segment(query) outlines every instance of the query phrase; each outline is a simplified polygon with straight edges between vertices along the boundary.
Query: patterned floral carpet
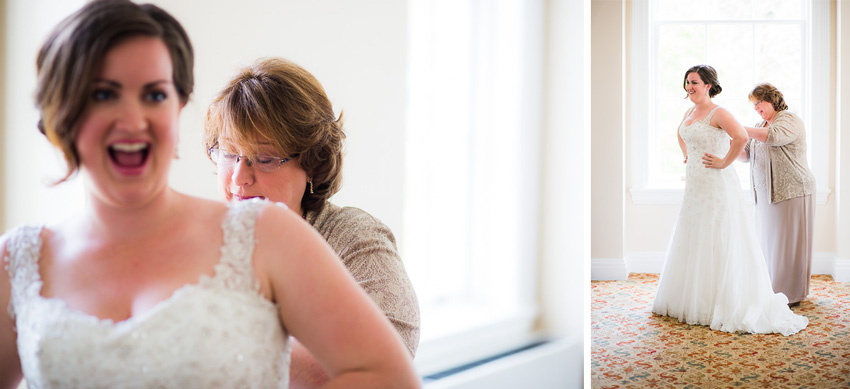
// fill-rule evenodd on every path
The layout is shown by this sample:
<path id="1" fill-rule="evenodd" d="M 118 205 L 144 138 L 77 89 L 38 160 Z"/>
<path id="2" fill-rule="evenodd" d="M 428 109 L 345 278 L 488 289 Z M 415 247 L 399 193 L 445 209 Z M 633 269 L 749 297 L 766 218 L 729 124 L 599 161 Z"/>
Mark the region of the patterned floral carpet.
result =
<path id="1" fill-rule="evenodd" d="M 627 281 L 591 281 L 591 387 L 596 388 L 666 388 L 671 387 L 692 388 L 723 387 L 786 388 L 850 388 L 850 283 L 834 282 L 831 276 L 817 275 L 812 277 L 809 297 L 792 310 L 809 318 L 809 327 L 788 338 L 778 334 L 732 334 L 711 330 L 706 326 L 691 326 L 670 318 L 651 314 L 651 306 L 658 280 L 658 274 L 631 274 Z"/>

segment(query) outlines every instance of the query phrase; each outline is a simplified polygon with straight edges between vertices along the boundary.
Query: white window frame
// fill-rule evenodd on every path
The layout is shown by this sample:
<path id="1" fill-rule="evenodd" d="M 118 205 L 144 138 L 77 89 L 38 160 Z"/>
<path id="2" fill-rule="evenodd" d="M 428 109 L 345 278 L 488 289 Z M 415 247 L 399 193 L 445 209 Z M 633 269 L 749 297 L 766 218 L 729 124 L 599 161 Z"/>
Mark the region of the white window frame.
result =
<path id="1" fill-rule="evenodd" d="M 647 94 L 655 93 L 654 70 L 655 57 L 653 48 L 651 10 L 654 0 L 638 0 L 631 3 L 629 55 L 629 71 L 631 142 L 631 177 L 630 194 L 634 204 L 681 204 L 684 190 L 655 188 L 650 186 L 648 176 L 649 147 L 650 129 L 656 127 L 652 122 L 654 106 Z M 820 205 L 825 204 L 830 193 L 829 182 L 829 143 L 830 87 L 830 49 L 832 42 L 830 31 L 830 6 L 828 1 L 810 0 L 806 8 L 809 13 L 808 28 L 804 29 L 803 38 L 811 55 L 804 55 L 806 61 L 803 65 L 805 84 L 803 100 L 809 111 L 803 119 L 810 136 L 809 151 L 811 168 L 817 182 L 816 203 Z M 753 198 L 746 189 L 741 194 L 751 202 Z M 652 58 L 646 58 L 646 53 L 653 53 Z"/>
<path id="2" fill-rule="evenodd" d="M 515 151 L 504 156 L 489 169 L 497 173 L 506 164 L 519 164 L 519 182 L 504 182 L 505 190 L 520 190 L 522 203 L 504 204 L 509 207 L 523 207 L 516 227 L 474 220 L 467 251 L 473 269 L 485 270 L 492 264 L 476 252 L 487 251 L 495 263 L 508 263 L 515 270 L 516 295 L 509 296 L 503 304 L 493 305 L 491 296 L 499 290 L 498 285 L 488 285 L 480 279 L 470 280 L 468 294 L 449 297 L 452 301 L 430 304 L 420 298 L 421 340 L 414 362 L 420 374 L 426 376 L 520 347 L 539 339 L 534 327 L 539 311 L 537 300 L 538 237 L 539 157 L 542 122 L 542 93 L 544 0 L 466 0 L 457 4 L 471 7 L 476 22 L 468 30 L 474 41 L 484 31 L 496 27 L 502 40 L 486 42 L 473 48 L 473 70 L 458 66 L 450 77 L 465 73 L 477 97 L 470 112 L 469 125 L 476 140 L 467 153 L 443 155 L 440 145 L 453 139 L 423 139 L 421 134 L 428 131 L 427 127 L 440 125 L 440 112 L 423 110 L 430 100 L 414 94 L 423 92 L 422 78 L 433 77 L 420 69 L 423 61 L 411 54 L 408 59 L 410 96 L 408 111 L 405 194 L 405 225 L 402 252 L 409 273 L 416 270 L 411 262 L 416 261 L 411 242 L 422 237 L 410 235 L 429 229 L 439 229 L 455 220 L 421 218 L 421 212 L 410 212 L 408 208 L 417 203 L 429 209 L 440 209 L 440 204 L 422 204 L 411 193 L 430 189 L 422 186 L 424 173 L 411 166 L 425 158 L 448 158 L 460 166 L 481 166 L 482 159 L 492 158 L 475 149 L 489 147 L 487 126 L 508 126 L 512 134 L 519 135 Z M 493 175 L 475 176 L 468 181 L 458 181 L 450 171 L 443 171 L 446 182 L 438 182 L 441 177 L 433 177 L 430 185 L 471 186 L 481 185 L 481 189 L 471 189 L 471 193 L 486 193 L 492 186 Z M 515 228 L 517 253 L 492 253 L 493 240 L 497 228 Z M 494 25 L 493 9 L 502 5 L 514 9 L 517 16 L 510 21 L 511 26 Z M 413 20 L 418 7 L 435 7 L 433 0 L 409 0 L 410 28 L 423 28 L 422 20 Z M 516 100 L 517 104 L 505 104 L 505 97 L 492 97 L 505 90 L 499 88 L 500 81 L 518 85 L 519 95 L 506 98 Z M 516 79 L 493 80 L 494 75 L 503 74 L 504 69 L 493 68 L 492 64 L 501 62 L 516 67 Z M 457 199 L 471 205 L 458 219 L 481 213 L 475 199 Z M 517 110 L 506 115 L 508 120 L 494 122 L 490 117 L 500 109 Z M 517 55 L 506 55 L 503 46 L 517 47 Z M 416 285 L 416 274 L 410 274 L 417 292 L 432 285 Z M 409 40 L 413 54 L 416 36 L 412 31 Z M 434 93 L 452 93 L 436 86 Z M 516 32 L 508 40 L 503 34 L 507 31 Z M 427 154 L 413 148 L 426 148 Z"/>

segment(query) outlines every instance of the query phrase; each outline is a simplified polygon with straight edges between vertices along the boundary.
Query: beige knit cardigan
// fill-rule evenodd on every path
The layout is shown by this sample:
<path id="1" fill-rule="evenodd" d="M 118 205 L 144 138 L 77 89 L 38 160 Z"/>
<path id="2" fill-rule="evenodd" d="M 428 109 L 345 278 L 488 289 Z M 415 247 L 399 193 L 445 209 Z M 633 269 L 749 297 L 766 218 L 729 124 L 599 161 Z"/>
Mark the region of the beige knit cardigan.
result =
<path id="1" fill-rule="evenodd" d="M 339 207 L 328 202 L 319 211 L 311 211 L 306 214 L 306 220 L 322 235 L 337 254 L 353 277 L 386 315 L 403 340 L 411 354 L 415 355 L 419 343 L 420 323 L 418 300 L 398 252 L 394 236 L 389 228 L 377 219 L 364 211 L 353 207 Z"/>
<path id="2" fill-rule="evenodd" d="M 767 127 L 767 140 L 763 142 L 752 139 L 747 143 L 745 150 L 751 163 L 751 182 L 754 193 L 758 190 L 770 193 L 769 203 L 776 203 L 789 199 L 813 194 L 817 191 L 815 179 L 809 168 L 806 155 L 807 150 L 805 129 L 802 120 L 796 115 L 785 110 L 777 113 L 772 123 L 768 127 L 766 121 L 759 122 L 756 127 Z"/>

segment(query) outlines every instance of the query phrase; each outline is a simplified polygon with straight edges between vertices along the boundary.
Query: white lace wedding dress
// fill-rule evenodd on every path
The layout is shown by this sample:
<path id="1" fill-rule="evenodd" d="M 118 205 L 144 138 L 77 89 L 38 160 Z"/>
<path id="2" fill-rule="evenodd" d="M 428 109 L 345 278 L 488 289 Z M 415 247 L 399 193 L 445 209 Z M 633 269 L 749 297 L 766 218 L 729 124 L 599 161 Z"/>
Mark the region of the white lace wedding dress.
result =
<path id="1" fill-rule="evenodd" d="M 254 241 L 254 227 L 257 211 L 264 203 L 252 201 L 232 205 L 222 223 L 224 241 L 214 277 L 202 276 L 198 283 L 181 287 L 169 298 L 143 314 L 118 322 L 104 320 L 71 308 L 60 299 L 40 297 L 41 281 L 38 268 L 39 253 L 42 245 L 39 226 L 24 226 L 10 233 L 6 260 L 12 283 L 12 302 L 8 312 L 16 319 L 18 349 L 26 382 L 32 388 L 288 388 L 290 348 L 287 335 L 282 329 L 276 306 L 261 296 L 251 263 Z"/>
<path id="2" fill-rule="evenodd" d="M 686 144 L 688 152 L 685 193 L 679 217 L 670 241 L 652 310 L 656 314 L 670 316 L 688 324 L 709 325 L 710 329 L 731 332 L 794 334 L 807 326 L 809 320 L 804 316 L 794 314 L 787 305 L 788 301 L 784 294 L 773 292 L 766 265 L 750 215 L 745 210 L 738 176 L 733 168 L 720 169 L 706 168 L 701 161 L 705 152 L 722 158 L 729 150 L 729 136 L 722 129 L 710 126 L 710 120 L 717 108 L 706 117 L 687 126 L 683 122 L 678 131 Z"/>

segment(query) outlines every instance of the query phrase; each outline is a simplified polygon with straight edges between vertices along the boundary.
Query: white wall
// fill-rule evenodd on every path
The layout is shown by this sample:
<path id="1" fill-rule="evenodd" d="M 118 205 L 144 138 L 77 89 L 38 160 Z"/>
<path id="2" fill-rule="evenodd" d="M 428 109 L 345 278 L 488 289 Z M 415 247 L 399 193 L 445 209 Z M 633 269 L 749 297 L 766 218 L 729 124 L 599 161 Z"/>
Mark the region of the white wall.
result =
<path id="1" fill-rule="evenodd" d="M 623 146 L 625 141 L 623 128 L 625 81 L 623 71 L 624 62 L 623 53 L 623 14 L 624 2 L 620 0 L 593 0 L 591 14 L 592 42 L 591 47 L 591 80 L 593 87 L 591 93 L 591 113 L 593 128 L 591 135 L 592 170 L 591 183 L 592 196 L 591 205 L 591 250 L 593 258 L 606 259 L 624 258 L 624 238 L 623 234 L 624 206 L 624 195 Z"/>
<path id="2" fill-rule="evenodd" d="M 59 220 L 84 203 L 79 179 L 49 190 L 46 184 L 64 176 L 64 162 L 37 129 L 38 114 L 34 107 L 35 75 L 35 60 L 38 48 L 50 30 L 60 20 L 83 4 L 83 0 L 38 0 L 34 1 L 5 1 L 6 13 L 2 24 L 5 47 L 4 66 L 6 71 L 1 75 L 6 83 L 3 92 L 5 114 L 2 118 L 3 133 L 2 154 L 4 171 L 0 188 L 5 194 L 0 229 L 12 227 L 27 222 L 46 222 Z"/>
<path id="3" fill-rule="evenodd" d="M 839 59 L 837 71 L 839 75 L 837 107 L 839 113 L 836 135 L 835 164 L 837 173 L 836 184 L 836 222 L 835 226 L 837 239 L 836 257 L 839 270 L 846 278 L 850 279 L 850 229 L 850 162 L 847 161 L 850 157 L 850 4 L 841 0 L 837 5 L 838 23 L 838 43 L 837 48 Z"/>

